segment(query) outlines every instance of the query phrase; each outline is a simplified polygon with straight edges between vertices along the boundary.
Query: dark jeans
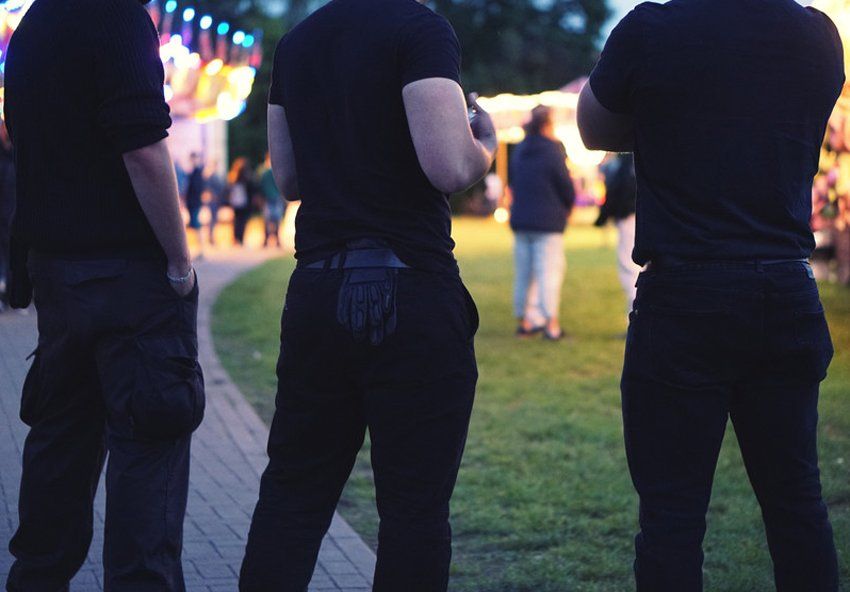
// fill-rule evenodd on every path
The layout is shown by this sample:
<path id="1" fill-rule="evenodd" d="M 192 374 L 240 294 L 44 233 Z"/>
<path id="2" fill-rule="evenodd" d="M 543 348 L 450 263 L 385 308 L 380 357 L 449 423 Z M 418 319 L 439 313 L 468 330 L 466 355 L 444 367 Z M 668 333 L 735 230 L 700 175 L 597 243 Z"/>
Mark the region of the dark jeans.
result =
<path id="1" fill-rule="evenodd" d="M 640 498 L 640 533 L 637 537 L 635 571 L 639 592 L 688 592 L 702 590 L 702 544 L 713 477 L 727 421 L 731 417 L 753 489 L 760 504 L 779 592 L 833 592 L 837 590 L 837 562 L 832 532 L 821 493 L 816 442 L 818 391 L 834 352 L 815 282 L 806 263 L 791 263 L 766 266 L 725 264 L 697 265 L 641 274 L 628 339 L 622 387 L 626 448 L 633 481 Z"/>
<path id="2" fill-rule="evenodd" d="M 233 224 L 234 240 L 238 245 L 242 245 L 244 241 L 244 234 L 251 217 L 251 210 L 249 206 L 244 208 L 233 208 L 234 216 Z"/>
<path id="3" fill-rule="evenodd" d="M 55 592 L 68 589 L 68 583 L 86 558 L 93 532 L 93 500 L 107 452 L 105 536 L 104 543 L 104 588 L 108 591 L 184 591 L 181 557 L 183 519 L 187 500 L 190 436 L 202 419 L 204 405 L 203 378 L 197 360 L 197 288 L 187 298 L 179 298 L 167 282 L 164 262 L 122 260 L 66 261 L 30 256 L 30 268 L 38 313 L 39 343 L 22 394 L 21 419 L 31 427 L 25 443 L 19 507 L 20 525 L 9 546 L 16 559 L 6 585 L 10 592 Z"/>
<path id="4" fill-rule="evenodd" d="M 337 320 L 338 299 L 345 271 L 297 270 L 291 280 L 282 319 L 282 343 L 278 369 L 279 385 L 268 451 L 271 460 L 261 482 L 260 498 L 253 519 L 239 586 L 243 592 L 302 592 L 307 589 L 323 539 L 368 427 L 380 525 L 378 557 L 373 590 L 385 592 L 434 592 L 446 590 L 451 553 L 449 505 L 464 448 L 477 378 L 473 339 L 478 323 L 476 307 L 458 276 L 399 269 L 397 289 L 397 328 L 378 345 L 356 340 Z"/>

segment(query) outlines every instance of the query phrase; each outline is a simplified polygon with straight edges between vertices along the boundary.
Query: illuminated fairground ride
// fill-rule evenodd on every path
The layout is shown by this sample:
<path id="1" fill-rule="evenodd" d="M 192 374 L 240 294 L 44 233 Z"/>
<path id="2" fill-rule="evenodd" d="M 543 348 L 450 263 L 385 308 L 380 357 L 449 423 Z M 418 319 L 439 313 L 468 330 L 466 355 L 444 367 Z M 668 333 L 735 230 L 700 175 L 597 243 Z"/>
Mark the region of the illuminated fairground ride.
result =
<path id="1" fill-rule="evenodd" d="M 161 43 L 160 55 L 165 69 L 165 96 L 175 117 L 191 119 L 199 123 L 232 120 L 243 112 L 262 58 L 261 31 L 248 32 L 236 29 L 224 21 L 217 21 L 211 15 L 199 14 L 192 6 L 182 6 L 175 0 L 154 0 L 147 6 L 152 19 L 160 33 Z M 0 0 L 0 93 L 2 93 L 2 77 L 9 40 L 26 12 L 34 0 Z"/>

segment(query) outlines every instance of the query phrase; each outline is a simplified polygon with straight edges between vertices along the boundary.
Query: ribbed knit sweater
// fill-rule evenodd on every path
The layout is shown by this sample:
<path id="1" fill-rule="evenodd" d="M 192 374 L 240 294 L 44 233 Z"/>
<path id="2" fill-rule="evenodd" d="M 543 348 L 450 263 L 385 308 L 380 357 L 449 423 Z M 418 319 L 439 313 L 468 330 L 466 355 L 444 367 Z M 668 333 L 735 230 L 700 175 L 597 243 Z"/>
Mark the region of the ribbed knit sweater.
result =
<path id="1" fill-rule="evenodd" d="M 65 256 L 104 256 L 132 252 L 161 255 L 161 249 L 137 199 L 121 155 L 164 139 L 171 122 L 163 91 L 164 74 L 159 55 L 159 37 L 148 14 L 137 0 L 36 0 L 12 37 L 6 65 L 5 115 L 15 149 L 18 185 L 17 208 L 13 233 L 31 248 L 41 252 Z"/>

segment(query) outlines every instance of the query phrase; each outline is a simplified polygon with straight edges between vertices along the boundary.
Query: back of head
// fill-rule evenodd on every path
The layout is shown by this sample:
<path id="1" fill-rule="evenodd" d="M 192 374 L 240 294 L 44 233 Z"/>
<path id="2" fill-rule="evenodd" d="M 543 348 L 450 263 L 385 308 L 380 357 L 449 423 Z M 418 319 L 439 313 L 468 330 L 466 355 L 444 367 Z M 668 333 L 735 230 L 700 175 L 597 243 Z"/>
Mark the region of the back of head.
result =
<path id="1" fill-rule="evenodd" d="M 527 136 L 534 136 L 541 135 L 545 130 L 553 125 L 552 114 L 552 109 L 544 105 L 539 105 L 531 111 L 530 119 L 524 126 L 524 130 Z"/>

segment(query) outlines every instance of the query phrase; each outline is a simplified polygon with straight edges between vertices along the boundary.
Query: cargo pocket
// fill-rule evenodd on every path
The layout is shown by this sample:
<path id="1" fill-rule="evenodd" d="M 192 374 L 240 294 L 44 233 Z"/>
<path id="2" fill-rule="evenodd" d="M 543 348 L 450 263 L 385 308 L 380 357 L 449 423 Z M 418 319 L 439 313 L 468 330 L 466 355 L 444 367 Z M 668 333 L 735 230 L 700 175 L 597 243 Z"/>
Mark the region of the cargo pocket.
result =
<path id="1" fill-rule="evenodd" d="M 20 419 L 27 425 L 31 427 L 39 420 L 45 407 L 44 402 L 45 398 L 43 390 L 41 354 L 39 347 L 26 358 L 28 359 L 32 358 L 33 362 L 26 376 L 22 390 L 20 410 Z"/>
<path id="2" fill-rule="evenodd" d="M 141 438 L 159 440 L 173 440 L 191 433 L 200 425 L 204 415 L 205 403 L 204 382 L 202 370 L 197 360 L 197 348 L 191 335 L 177 334 L 164 336 L 144 336 L 137 339 L 140 356 L 139 374 L 130 402 L 130 414 L 134 436 Z"/>

